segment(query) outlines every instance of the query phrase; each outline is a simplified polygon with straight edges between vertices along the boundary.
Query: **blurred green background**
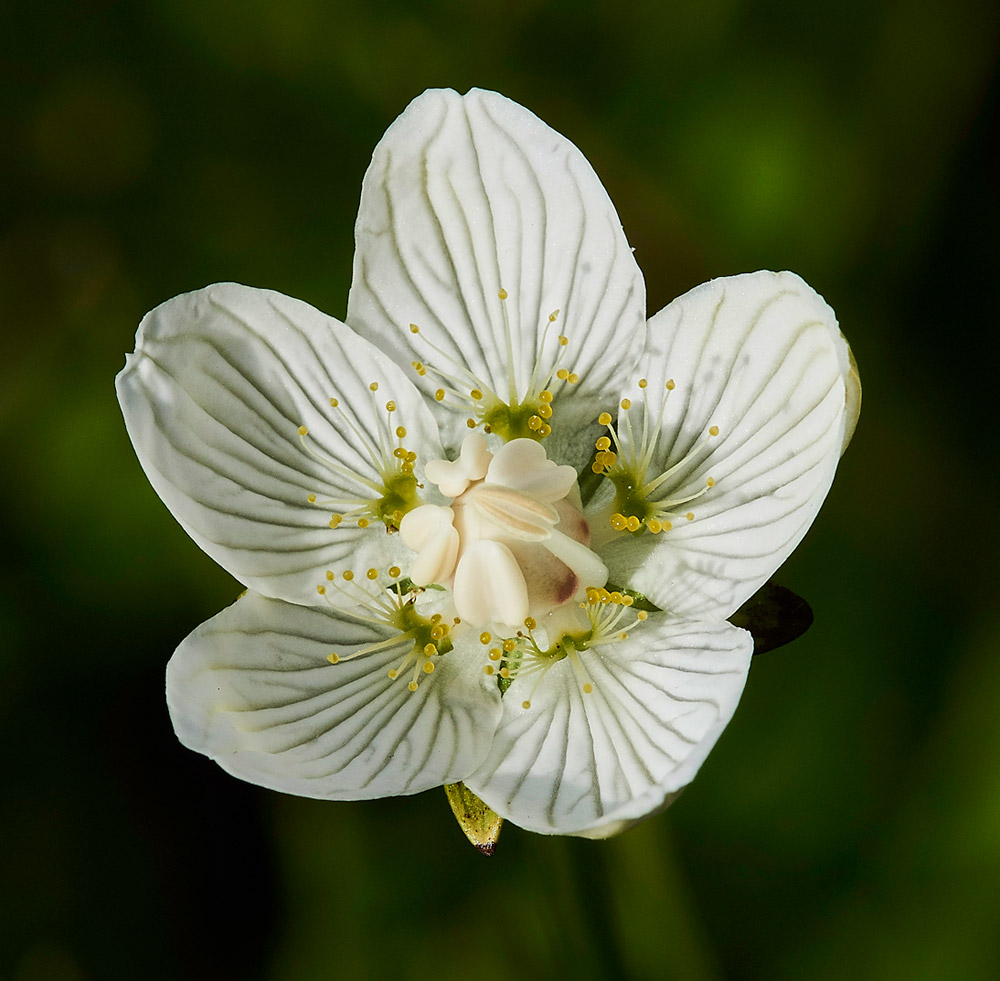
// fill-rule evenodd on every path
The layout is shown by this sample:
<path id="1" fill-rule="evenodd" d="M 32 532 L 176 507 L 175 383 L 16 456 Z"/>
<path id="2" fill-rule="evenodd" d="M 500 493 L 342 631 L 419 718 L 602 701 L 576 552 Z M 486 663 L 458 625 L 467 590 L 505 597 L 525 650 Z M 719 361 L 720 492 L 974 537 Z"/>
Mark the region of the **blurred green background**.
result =
<path id="1" fill-rule="evenodd" d="M 996 116 L 997 11 L 979 0 L 645 3 L 521 0 L 402 2 L 0 1 L 0 976 L 0 980 L 381 978 L 990 979 L 1000 976 L 1000 630 L 996 373 L 999 161 L 987 151 Z M 125 434 L 111 385 L 143 312 L 174 294 L 226 279 L 282 290 L 341 317 L 346 307 L 358 190 L 371 151 L 387 125 L 425 86 L 494 87 L 527 106 L 581 147 L 607 185 L 647 279 L 650 312 L 703 279 L 750 270 L 793 268 L 833 303 L 860 362 L 866 397 L 860 428 L 820 518 L 779 578 L 813 603 L 817 623 L 801 641 L 755 661 L 741 709 L 699 777 L 674 808 L 610 843 L 538 837 L 508 826 L 489 861 L 466 845 L 440 793 L 370 803 L 330 804 L 287 798 L 241 784 L 174 742 L 162 696 L 163 665 L 185 633 L 232 600 L 239 587 L 188 541 L 145 482 Z"/>

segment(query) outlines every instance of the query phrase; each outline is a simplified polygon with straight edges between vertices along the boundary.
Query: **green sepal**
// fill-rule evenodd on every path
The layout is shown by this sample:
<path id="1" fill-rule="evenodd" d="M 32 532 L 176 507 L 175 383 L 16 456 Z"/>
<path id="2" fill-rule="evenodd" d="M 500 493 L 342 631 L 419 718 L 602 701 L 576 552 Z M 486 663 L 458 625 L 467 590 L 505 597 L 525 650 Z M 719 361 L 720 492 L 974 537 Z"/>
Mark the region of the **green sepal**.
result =
<path id="1" fill-rule="evenodd" d="M 493 856 L 503 822 L 502 818 L 491 809 L 461 782 L 444 785 L 444 790 L 454 815 L 466 837 L 483 855 Z"/>
<path id="2" fill-rule="evenodd" d="M 732 624 L 747 630 L 752 634 L 754 642 L 754 655 L 772 651 L 793 641 L 804 634 L 813 623 L 813 612 L 807 601 L 785 587 L 770 581 L 763 586 L 728 619 Z"/>

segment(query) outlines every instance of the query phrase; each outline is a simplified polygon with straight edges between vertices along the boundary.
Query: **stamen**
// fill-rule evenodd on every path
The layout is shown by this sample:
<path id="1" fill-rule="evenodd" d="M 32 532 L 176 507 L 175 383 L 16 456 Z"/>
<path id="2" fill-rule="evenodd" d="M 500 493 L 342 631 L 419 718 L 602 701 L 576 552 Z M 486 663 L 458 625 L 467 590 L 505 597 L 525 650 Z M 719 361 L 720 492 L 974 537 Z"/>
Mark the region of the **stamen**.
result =
<path id="1" fill-rule="evenodd" d="M 403 425 L 393 427 L 392 416 L 397 410 L 397 403 L 391 399 L 384 404 L 385 422 L 376 425 L 375 440 L 361 429 L 351 414 L 344 411 L 336 397 L 330 397 L 329 407 L 336 411 L 370 461 L 379 479 L 374 479 L 349 468 L 318 451 L 307 439 L 310 430 L 303 424 L 296 430 L 304 450 L 331 472 L 359 486 L 362 492 L 355 496 L 345 493 L 338 497 L 321 499 L 316 493 L 307 494 L 307 501 L 325 509 L 335 509 L 328 526 L 336 529 L 346 517 L 356 521 L 357 527 L 364 529 L 374 520 L 383 523 L 389 531 L 396 531 L 403 515 L 421 503 L 416 491 L 417 485 L 413 472 L 416 455 L 402 444 L 408 432 Z M 374 380 L 368 387 L 374 414 L 377 420 L 382 414 L 374 399 L 380 384 Z"/>
<path id="2" fill-rule="evenodd" d="M 497 292 L 503 324 L 506 365 L 506 393 L 504 397 L 457 359 L 427 337 L 419 326 L 411 323 L 410 331 L 421 338 L 441 359 L 445 369 L 419 361 L 410 362 L 419 376 L 426 376 L 428 371 L 445 383 L 433 391 L 434 401 L 458 412 L 470 413 L 466 421 L 471 430 L 481 425 L 486 432 L 498 434 L 505 441 L 523 437 L 543 439 L 551 434 L 554 415 L 552 383 L 556 379 L 572 385 L 579 382 L 579 375 L 560 365 L 570 340 L 566 335 L 559 334 L 554 353 L 546 364 L 549 331 L 558 318 L 559 309 L 549 314 L 542 328 L 529 379 L 523 392 L 519 392 L 515 374 L 514 335 L 507 306 L 508 292 L 502 288 Z"/>
<path id="3" fill-rule="evenodd" d="M 416 611 L 416 601 L 419 591 L 412 587 L 405 591 L 397 582 L 388 587 L 371 589 L 356 582 L 352 570 L 345 570 L 340 577 L 342 585 L 333 571 L 327 571 L 325 578 L 341 602 L 335 602 L 325 584 L 318 585 L 317 591 L 327 604 L 344 616 L 391 630 L 392 635 L 347 654 L 332 652 L 326 658 L 333 665 L 371 654 L 405 648 L 402 658 L 395 666 L 386 671 L 391 680 L 399 677 L 413 665 L 407 688 L 416 692 L 420 678 L 432 674 L 436 668 L 433 660 L 452 651 L 451 628 L 438 613 L 429 619 Z M 378 578 L 378 570 L 368 569 L 366 579 L 373 584 Z M 400 570 L 395 565 L 388 570 L 390 577 L 397 578 Z"/>
<path id="4" fill-rule="evenodd" d="M 617 489 L 614 504 L 608 513 L 608 523 L 614 531 L 636 533 L 644 530 L 657 534 L 673 529 L 672 519 L 682 517 L 672 509 L 701 497 L 716 485 L 714 478 L 708 476 L 702 489 L 680 496 L 671 496 L 664 485 L 690 466 L 701 454 L 710 441 L 718 436 L 720 431 L 717 425 L 711 425 L 704 436 L 678 461 L 662 472 L 650 478 L 649 471 L 665 430 L 664 419 L 669 394 L 676 386 L 673 379 L 667 380 L 656 418 L 651 415 L 648 394 L 648 379 L 640 378 L 637 386 L 643 396 L 641 432 L 634 428 L 631 411 L 633 402 L 627 397 L 621 399 L 619 420 L 616 427 L 609 412 L 601 412 L 597 422 L 608 429 L 609 435 L 600 437 L 595 444 L 595 453 L 591 470 L 610 479 Z M 694 514 L 687 511 L 686 518 L 693 521 Z"/>

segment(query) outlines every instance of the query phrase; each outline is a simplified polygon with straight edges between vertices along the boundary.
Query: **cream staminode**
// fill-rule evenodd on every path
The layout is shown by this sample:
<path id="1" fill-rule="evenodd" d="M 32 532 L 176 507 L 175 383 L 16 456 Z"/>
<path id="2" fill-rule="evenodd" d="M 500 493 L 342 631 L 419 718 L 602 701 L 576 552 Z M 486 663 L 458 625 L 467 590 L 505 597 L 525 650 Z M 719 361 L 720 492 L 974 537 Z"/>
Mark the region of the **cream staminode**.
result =
<path id="1" fill-rule="evenodd" d="M 457 461 L 430 461 L 424 474 L 451 502 L 449 506 L 423 505 L 406 514 L 399 528 L 403 541 L 416 552 L 410 575 L 416 585 L 440 584 L 450 587 L 458 616 L 475 627 L 499 624 L 517 628 L 529 616 L 541 618 L 564 604 L 584 597 L 587 587 L 604 586 L 608 570 L 589 546 L 590 530 L 582 511 L 575 469 L 549 461 L 541 444 L 529 438 L 515 438 L 491 453 L 481 432 L 467 434 Z"/>

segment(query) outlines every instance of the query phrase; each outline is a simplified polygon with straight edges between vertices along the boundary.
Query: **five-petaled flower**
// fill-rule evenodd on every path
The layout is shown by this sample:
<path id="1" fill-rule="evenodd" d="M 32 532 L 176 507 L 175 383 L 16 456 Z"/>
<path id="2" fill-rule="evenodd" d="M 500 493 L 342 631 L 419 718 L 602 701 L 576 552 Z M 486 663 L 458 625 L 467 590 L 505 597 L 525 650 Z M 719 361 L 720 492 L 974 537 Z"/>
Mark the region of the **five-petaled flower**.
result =
<path id="1" fill-rule="evenodd" d="M 752 656 L 752 637 L 726 620 L 779 566 L 805 533 L 825 496 L 857 415 L 858 377 L 831 308 L 795 274 L 762 272 L 709 281 L 645 321 L 644 282 L 606 192 L 580 151 L 529 112 L 493 92 L 429 91 L 414 101 L 380 141 L 363 184 L 346 324 L 278 293 L 224 283 L 174 298 L 147 314 L 117 386 L 128 430 L 151 484 L 195 541 L 248 589 L 236 603 L 194 631 L 175 652 L 166 674 L 169 707 L 179 739 L 241 778 L 289 793 L 334 800 L 407 794 L 460 780 L 504 818 L 539 833 L 610 834 L 658 809 L 694 775 L 736 708 Z"/>

